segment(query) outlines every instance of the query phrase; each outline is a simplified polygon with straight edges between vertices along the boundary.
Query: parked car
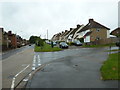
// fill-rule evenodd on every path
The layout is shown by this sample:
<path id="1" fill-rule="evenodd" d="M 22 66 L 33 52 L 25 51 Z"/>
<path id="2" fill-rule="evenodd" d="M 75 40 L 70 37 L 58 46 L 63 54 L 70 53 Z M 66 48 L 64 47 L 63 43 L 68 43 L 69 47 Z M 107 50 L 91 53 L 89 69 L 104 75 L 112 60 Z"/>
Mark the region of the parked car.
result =
<path id="1" fill-rule="evenodd" d="M 78 41 L 74 41 L 73 44 L 77 46 L 82 46 L 82 43 L 81 42 L 77 40 Z"/>
<path id="2" fill-rule="evenodd" d="M 56 46 L 58 44 L 55 42 L 53 42 L 53 45 Z"/>
<path id="3" fill-rule="evenodd" d="M 68 48 L 68 44 L 65 42 L 60 42 L 59 47 L 62 48 Z"/>
<path id="4" fill-rule="evenodd" d="M 116 46 L 120 47 L 120 42 L 116 42 Z"/>

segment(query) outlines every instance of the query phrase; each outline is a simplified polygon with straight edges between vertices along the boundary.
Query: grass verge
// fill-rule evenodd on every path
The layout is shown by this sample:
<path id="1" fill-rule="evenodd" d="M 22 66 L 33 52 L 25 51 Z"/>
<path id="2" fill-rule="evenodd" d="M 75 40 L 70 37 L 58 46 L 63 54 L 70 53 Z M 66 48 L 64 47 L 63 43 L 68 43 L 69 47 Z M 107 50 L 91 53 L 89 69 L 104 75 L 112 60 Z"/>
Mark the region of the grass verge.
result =
<path id="1" fill-rule="evenodd" d="M 53 47 L 53 48 L 49 45 L 45 43 L 43 47 L 41 48 L 40 46 L 36 46 L 35 44 L 34 51 L 37 52 L 48 52 L 61 51 L 62 49 L 58 47 Z"/>
<path id="2" fill-rule="evenodd" d="M 100 70 L 101 71 L 102 79 L 105 80 L 118 80 L 119 79 L 120 81 L 120 67 L 117 65 L 120 64 L 120 62 L 118 58 L 119 58 L 120 53 L 113 53 L 115 54 L 110 54 L 107 60 L 105 61 Z"/>
<path id="3" fill-rule="evenodd" d="M 119 49 L 114 49 L 112 50 L 107 50 L 107 52 L 113 51 L 112 52 L 116 51 L 120 51 Z"/>
<path id="4" fill-rule="evenodd" d="M 96 48 L 102 47 L 115 46 L 115 44 L 113 43 L 111 44 L 99 45 L 83 45 L 83 47 Z"/>

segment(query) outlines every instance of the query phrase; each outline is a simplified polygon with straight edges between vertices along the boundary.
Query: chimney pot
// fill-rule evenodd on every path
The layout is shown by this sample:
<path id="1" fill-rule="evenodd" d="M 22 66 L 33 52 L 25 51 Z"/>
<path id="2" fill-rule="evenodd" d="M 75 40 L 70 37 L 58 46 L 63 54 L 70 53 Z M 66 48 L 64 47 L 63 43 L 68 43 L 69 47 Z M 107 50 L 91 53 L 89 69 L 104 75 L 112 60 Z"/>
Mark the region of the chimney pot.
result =
<path id="1" fill-rule="evenodd" d="M 95 20 L 93 19 L 89 19 L 89 23 L 90 23 Z"/>
<path id="2" fill-rule="evenodd" d="M 13 31 L 8 31 L 8 35 L 9 33 L 11 36 L 12 32 Z"/>
<path id="3" fill-rule="evenodd" d="M 72 29 L 73 28 L 70 28 L 70 32 Z"/>
<path id="4" fill-rule="evenodd" d="M 64 31 L 67 32 L 67 30 Z"/>
<path id="5" fill-rule="evenodd" d="M 78 23 L 77 28 L 78 28 L 82 25 L 80 25 Z"/>

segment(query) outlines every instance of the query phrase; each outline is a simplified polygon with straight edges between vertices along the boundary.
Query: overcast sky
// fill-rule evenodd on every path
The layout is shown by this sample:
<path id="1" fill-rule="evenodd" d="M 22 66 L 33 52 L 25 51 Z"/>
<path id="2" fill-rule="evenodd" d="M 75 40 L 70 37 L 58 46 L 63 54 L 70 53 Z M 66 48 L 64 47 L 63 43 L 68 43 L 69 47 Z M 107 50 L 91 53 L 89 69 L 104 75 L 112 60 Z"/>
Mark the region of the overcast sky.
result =
<path id="1" fill-rule="evenodd" d="M 24 38 L 29 39 L 30 36 L 33 35 L 42 36 L 40 37 L 45 38 L 46 33 L 47 35 L 47 29 L 49 33 L 49 40 L 55 34 L 65 30 L 69 30 L 71 28 L 75 28 L 77 24 L 84 24 L 84 25 L 88 23 L 88 19 L 91 18 L 92 18 L 96 21 L 106 26 L 112 30 L 118 27 L 118 1 L 120 0 L 46 0 L 30 1 L 29 2 L 25 0 L 22 1 L 18 0 L 18 2 L 11 1 L 9 0 L 9 2 L 1 0 L 0 5 L 0 12 L 1 10 L 0 17 L 0 27 L 6 28 L 5 29 L 5 31 L 9 31 L 10 30 Z"/>

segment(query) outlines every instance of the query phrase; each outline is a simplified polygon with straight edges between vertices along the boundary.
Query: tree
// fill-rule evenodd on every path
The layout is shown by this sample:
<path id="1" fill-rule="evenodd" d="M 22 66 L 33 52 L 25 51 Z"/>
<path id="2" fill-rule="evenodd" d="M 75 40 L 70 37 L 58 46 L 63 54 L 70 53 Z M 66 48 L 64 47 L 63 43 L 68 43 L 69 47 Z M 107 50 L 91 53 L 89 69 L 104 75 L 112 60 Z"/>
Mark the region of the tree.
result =
<path id="1" fill-rule="evenodd" d="M 30 43 L 35 44 L 37 42 L 35 41 L 41 38 L 37 36 L 36 36 L 31 36 L 29 40 Z"/>

